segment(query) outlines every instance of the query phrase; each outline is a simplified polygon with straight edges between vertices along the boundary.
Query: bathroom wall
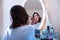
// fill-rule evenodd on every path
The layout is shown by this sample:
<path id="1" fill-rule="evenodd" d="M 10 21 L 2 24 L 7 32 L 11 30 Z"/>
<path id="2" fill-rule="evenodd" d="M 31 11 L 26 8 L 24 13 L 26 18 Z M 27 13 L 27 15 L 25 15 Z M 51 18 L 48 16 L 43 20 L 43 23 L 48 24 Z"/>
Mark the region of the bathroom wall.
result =
<path id="1" fill-rule="evenodd" d="M 47 8 L 48 14 L 49 19 L 55 30 L 55 33 L 56 31 L 59 35 L 60 38 L 60 0 L 45 0 L 46 10 Z"/>
<path id="2" fill-rule="evenodd" d="M 3 17 L 2 6 L 2 1 L 0 0 L 0 40 L 1 40 L 3 33 Z"/>

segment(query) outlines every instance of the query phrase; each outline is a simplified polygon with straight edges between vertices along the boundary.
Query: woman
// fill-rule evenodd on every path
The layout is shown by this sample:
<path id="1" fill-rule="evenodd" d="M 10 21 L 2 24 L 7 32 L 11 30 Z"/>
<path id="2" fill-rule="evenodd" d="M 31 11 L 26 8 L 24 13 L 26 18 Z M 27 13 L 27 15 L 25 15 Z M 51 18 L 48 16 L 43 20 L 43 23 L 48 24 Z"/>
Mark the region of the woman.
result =
<path id="1" fill-rule="evenodd" d="M 26 12 L 25 8 L 23 8 L 23 7 L 19 5 L 16 5 L 12 7 L 10 11 L 11 16 L 12 20 L 12 23 L 10 27 L 11 31 L 10 35 L 8 30 L 6 34 L 3 39 L 4 40 L 35 40 L 34 37 L 34 29 L 31 25 L 27 25 L 28 23 L 28 18 L 29 18 L 27 13 Z"/>
<path id="2" fill-rule="evenodd" d="M 30 19 L 32 20 L 31 24 L 35 26 L 35 30 L 36 29 L 39 27 L 41 20 L 41 19 L 40 15 L 36 12 L 34 12 L 33 17 Z"/>
<path id="3" fill-rule="evenodd" d="M 36 12 L 34 12 L 33 16 L 31 20 L 32 20 L 31 24 L 34 25 L 32 24 L 36 24 L 40 22 L 41 22 L 41 18 L 39 14 Z"/>
<path id="4" fill-rule="evenodd" d="M 40 38 L 40 31 L 39 26 L 40 28 L 39 24 L 40 26 L 41 19 L 40 15 L 36 12 L 35 11 L 31 20 L 33 21 L 31 23 L 35 29 L 35 36 L 36 38 Z"/>

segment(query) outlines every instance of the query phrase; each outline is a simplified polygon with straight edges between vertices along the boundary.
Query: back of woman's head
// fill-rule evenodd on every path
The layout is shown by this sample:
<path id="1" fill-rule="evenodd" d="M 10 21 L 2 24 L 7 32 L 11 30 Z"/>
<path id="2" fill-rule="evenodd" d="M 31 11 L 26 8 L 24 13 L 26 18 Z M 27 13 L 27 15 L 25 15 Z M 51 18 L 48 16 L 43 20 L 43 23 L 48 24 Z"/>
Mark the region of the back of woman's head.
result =
<path id="1" fill-rule="evenodd" d="M 21 26 L 22 23 L 23 25 L 26 24 L 27 24 L 28 19 L 28 15 L 24 7 L 23 7 L 19 5 L 16 5 L 12 7 L 10 11 L 11 16 L 13 21 L 12 23 L 12 27 L 10 28 L 16 28 L 20 26 Z"/>

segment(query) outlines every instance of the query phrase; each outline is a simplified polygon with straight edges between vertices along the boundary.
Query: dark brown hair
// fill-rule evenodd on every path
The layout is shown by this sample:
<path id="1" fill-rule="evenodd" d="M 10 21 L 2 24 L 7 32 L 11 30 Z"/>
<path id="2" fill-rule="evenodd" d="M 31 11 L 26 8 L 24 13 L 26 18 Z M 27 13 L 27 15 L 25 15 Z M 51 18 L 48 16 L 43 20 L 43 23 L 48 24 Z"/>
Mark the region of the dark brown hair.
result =
<path id="1" fill-rule="evenodd" d="M 39 20 L 37 21 L 41 22 L 41 18 L 39 14 L 36 12 L 33 13 L 33 17 L 34 19 L 34 15 L 37 14 L 39 16 Z"/>
<path id="2" fill-rule="evenodd" d="M 22 25 L 27 24 L 28 19 L 28 15 L 24 7 L 23 7 L 19 5 L 16 5 L 12 7 L 10 11 L 11 16 L 13 21 L 11 27 L 12 28 L 16 28 L 21 26 L 21 24 L 24 24 Z"/>

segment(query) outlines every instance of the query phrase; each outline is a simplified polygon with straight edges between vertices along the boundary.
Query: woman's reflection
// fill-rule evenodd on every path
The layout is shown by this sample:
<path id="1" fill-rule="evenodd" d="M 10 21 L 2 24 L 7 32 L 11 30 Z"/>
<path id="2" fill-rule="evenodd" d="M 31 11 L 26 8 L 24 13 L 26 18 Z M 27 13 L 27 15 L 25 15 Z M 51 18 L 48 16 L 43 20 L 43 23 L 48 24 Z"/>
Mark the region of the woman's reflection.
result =
<path id="1" fill-rule="evenodd" d="M 32 24 L 36 24 L 40 22 L 41 22 L 41 18 L 39 14 L 36 12 L 34 12 L 32 17 L 31 20 L 32 20 L 31 24 L 34 25 Z"/>
<path id="2" fill-rule="evenodd" d="M 31 20 L 32 20 L 31 25 L 35 25 L 37 29 L 39 27 L 41 20 L 41 19 L 40 15 L 36 12 L 34 12 L 32 17 Z"/>

